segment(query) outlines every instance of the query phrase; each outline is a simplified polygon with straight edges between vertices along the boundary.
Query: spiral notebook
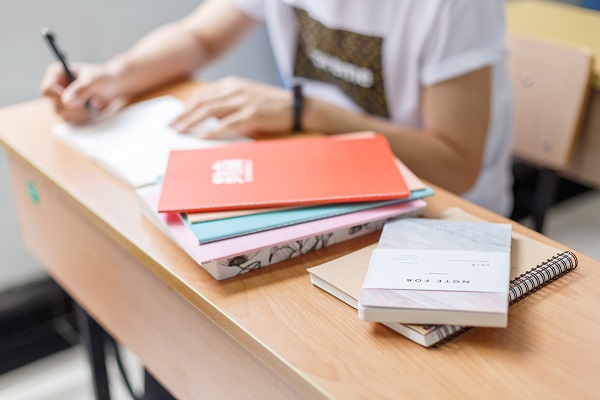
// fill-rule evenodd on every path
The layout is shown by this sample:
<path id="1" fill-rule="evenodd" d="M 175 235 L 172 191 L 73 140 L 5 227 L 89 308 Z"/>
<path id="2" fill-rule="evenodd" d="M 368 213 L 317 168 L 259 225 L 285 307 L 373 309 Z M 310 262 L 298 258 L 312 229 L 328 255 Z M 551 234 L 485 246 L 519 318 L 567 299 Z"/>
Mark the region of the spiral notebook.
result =
<path id="1" fill-rule="evenodd" d="M 511 305 L 529 295 L 576 268 L 577 264 L 577 258 L 573 253 L 555 248 L 513 231 L 511 258 L 511 280 L 509 290 L 509 296 Z M 372 252 L 378 245 L 374 244 L 342 257 L 309 269 L 311 283 L 338 298 L 353 307 L 357 308 L 363 281 L 367 271 Z M 471 328 L 457 325 L 411 325 L 390 322 L 383 324 L 388 327 L 425 347 L 431 347 L 438 346 L 461 334 Z M 477 218 L 459 209 L 451 209 L 440 217 L 444 219 L 467 221 L 477 221 Z"/>

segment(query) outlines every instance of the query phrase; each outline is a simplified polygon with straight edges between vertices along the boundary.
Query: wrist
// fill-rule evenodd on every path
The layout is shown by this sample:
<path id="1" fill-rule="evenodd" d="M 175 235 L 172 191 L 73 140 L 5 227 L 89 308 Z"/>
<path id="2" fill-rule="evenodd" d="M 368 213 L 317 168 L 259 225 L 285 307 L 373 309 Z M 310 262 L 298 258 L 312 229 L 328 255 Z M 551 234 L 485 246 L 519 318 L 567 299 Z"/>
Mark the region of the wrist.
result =
<path id="1" fill-rule="evenodd" d="M 302 121 L 303 129 L 308 132 L 317 132 L 325 134 L 329 134 L 338 133 L 336 127 L 339 122 L 339 118 L 334 117 L 336 116 L 340 117 L 339 110 L 330 103 L 314 97 L 304 97 L 303 102 L 303 110 Z"/>
<path id="2" fill-rule="evenodd" d="M 293 113 L 292 132 L 299 132 L 303 130 L 303 123 L 302 123 L 304 107 L 304 98 L 301 84 L 295 84 L 292 89 L 292 107 Z"/>
<path id="3" fill-rule="evenodd" d="M 128 58 L 126 54 L 118 54 L 105 63 L 105 73 L 113 83 L 114 90 L 120 93 L 118 95 L 131 97 L 136 95 L 141 91 L 136 89 L 136 82 L 135 75 L 136 76 L 134 63 Z"/>

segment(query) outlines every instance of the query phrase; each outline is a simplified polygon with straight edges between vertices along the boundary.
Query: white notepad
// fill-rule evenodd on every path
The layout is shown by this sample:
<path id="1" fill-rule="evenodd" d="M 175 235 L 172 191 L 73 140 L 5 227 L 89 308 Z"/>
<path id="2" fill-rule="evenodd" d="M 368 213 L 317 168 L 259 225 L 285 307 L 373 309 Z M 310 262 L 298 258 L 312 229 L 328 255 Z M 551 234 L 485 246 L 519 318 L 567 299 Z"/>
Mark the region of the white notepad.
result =
<path id="1" fill-rule="evenodd" d="M 141 187 L 155 182 L 157 177 L 163 175 L 166 169 L 170 151 L 174 149 L 191 149 L 218 146 L 231 143 L 231 140 L 204 140 L 199 138 L 202 132 L 215 126 L 219 121 L 214 117 L 198 125 L 192 134 L 182 134 L 169 127 L 169 123 L 185 109 L 185 103 L 173 96 L 163 96 L 134 104 L 109 117 L 81 126 L 72 126 L 64 123 L 53 125 L 53 132 L 71 147 L 97 162 L 133 187 Z"/>

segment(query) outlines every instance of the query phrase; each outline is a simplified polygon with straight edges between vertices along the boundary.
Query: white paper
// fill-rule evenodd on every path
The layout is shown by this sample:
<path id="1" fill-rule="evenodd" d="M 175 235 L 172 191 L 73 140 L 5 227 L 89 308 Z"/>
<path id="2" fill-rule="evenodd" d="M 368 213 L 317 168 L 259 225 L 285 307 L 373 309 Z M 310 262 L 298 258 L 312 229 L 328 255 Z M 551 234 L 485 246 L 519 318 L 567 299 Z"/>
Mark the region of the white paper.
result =
<path id="1" fill-rule="evenodd" d="M 162 96 L 132 105 L 109 117 L 83 126 L 73 126 L 66 124 L 58 124 L 53 127 L 53 132 L 60 138 L 78 151 L 97 161 L 113 173 L 134 187 L 139 187 L 154 183 L 157 177 L 164 174 L 170 151 L 177 149 L 189 149 L 211 147 L 232 143 L 232 140 L 204 140 L 199 138 L 203 132 L 215 126 L 219 121 L 214 117 L 196 126 L 192 134 L 182 134 L 169 127 L 169 123 L 185 109 L 185 103 L 172 96 Z"/>
<path id="2" fill-rule="evenodd" d="M 422 290 L 508 293 L 510 266 L 510 254 L 503 252 L 457 251 L 447 250 L 389 249 L 375 249 L 373 253 L 363 288 L 378 289 Z"/>

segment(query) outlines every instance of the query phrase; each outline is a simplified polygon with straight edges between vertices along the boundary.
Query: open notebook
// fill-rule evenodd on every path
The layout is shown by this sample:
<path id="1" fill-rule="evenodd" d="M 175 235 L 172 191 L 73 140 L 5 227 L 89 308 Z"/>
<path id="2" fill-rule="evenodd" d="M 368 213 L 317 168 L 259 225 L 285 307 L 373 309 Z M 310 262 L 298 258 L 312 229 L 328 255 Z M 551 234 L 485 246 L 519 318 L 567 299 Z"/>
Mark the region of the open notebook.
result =
<path id="1" fill-rule="evenodd" d="M 201 132 L 214 126 L 219 120 L 210 119 L 198 125 L 193 134 L 182 134 L 169 127 L 169 123 L 185 109 L 184 102 L 172 96 L 163 96 L 133 104 L 119 111 L 115 114 L 83 126 L 72 126 L 64 123 L 53 126 L 53 133 L 71 147 L 93 160 L 133 187 L 139 187 L 155 183 L 158 176 L 164 175 L 171 149 L 193 149 L 220 146 L 231 143 L 231 140 L 204 140 L 197 137 Z"/>
<path id="2" fill-rule="evenodd" d="M 577 264 L 577 259 L 573 253 L 563 251 L 522 235 L 517 232 L 512 233 L 511 264 L 511 279 L 509 291 L 510 303 L 518 301 L 575 268 Z M 335 296 L 353 307 L 357 308 L 364 278 L 368 269 L 372 251 L 376 248 L 378 244 L 374 244 L 342 257 L 309 269 L 311 282 L 316 286 Z M 384 324 L 397 332 L 426 347 L 441 345 L 470 328 L 456 325 L 411 325 L 390 322 Z M 478 221 L 477 218 L 459 209 L 454 208 L 447 211 L 440 218 L 449 220 L 472 221 Z"/>

